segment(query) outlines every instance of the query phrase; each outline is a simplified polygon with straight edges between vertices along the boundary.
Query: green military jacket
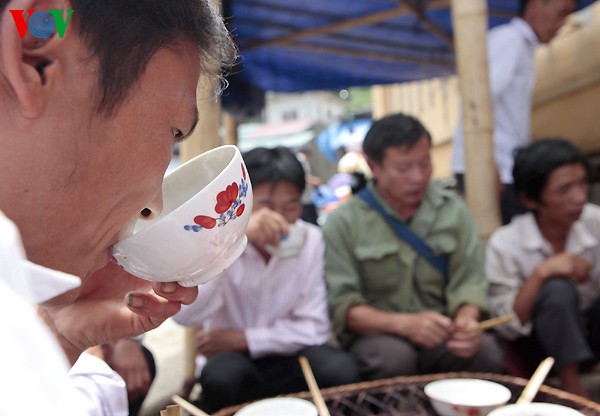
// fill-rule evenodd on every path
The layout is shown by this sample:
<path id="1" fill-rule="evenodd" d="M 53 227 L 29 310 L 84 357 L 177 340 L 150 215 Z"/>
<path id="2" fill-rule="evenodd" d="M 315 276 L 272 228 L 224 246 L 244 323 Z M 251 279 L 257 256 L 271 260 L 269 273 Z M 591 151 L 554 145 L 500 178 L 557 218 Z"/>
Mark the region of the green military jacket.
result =
<path id="1" fill-rule="evenodd" d="M 354 196 L 328 216 L 323 228 L 326 245 L 325 263 L 329 307 L 334 333 L 343 344 L 350 342 L 354 337 L 346 328 L 346 316 L 350 307 L 360 304 L 366 304 L 383 311 L 408 313 L 426 311 L 435 311 L 450 317 L 464 304 L 474 305 L 487 314 L 487 281 L 484 274 L 482 250 L 473 220 L 461 198 L 451 191 L 442 189 L 431 183 L 421 204 L 408 224 L 410 229 L 424 239 L 436 254 L 448 255 L 448 277 L 444 276 L 426 260 L 418 255 L 410 245 L 399 238 L 380 215 L 359 197 Z M 368 187 L 389 214 L 402 221 L 399 217 L 379 195 L 373 185 L 369 183 Z"/>

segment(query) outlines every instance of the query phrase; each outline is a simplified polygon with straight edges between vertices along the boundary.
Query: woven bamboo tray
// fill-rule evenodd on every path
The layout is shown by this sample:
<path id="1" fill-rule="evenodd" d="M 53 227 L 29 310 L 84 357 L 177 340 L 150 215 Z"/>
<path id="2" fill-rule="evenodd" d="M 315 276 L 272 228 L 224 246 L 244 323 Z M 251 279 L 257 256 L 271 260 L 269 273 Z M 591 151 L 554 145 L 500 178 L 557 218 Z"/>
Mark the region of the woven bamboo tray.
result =
<path id="1" fill-rule="evenodd" d="M 477 378 L 497 382 L 509 388 L 512 394 L 510 403 L 514 403 L 527 383 L 526 379 L 504 375 L 481 373 L 458 372 L 418 376 L 400 377 L 340 386 L 321 390 L 327 405 L 332 416 L 436 416 L 423 390 L 425 385 L 432 381 L 451 378 Z M 600 404 L 543 384 L 534 401 L 559 404 L 575 409 L 588 416 L 600 416 Z M 226 407 L 212 416 L 231 416 L 244 405 Z M 297 397 L 311 400 L 310 394 L 306 392 L 295 394 L 285 396 L 287 397 Z"/>

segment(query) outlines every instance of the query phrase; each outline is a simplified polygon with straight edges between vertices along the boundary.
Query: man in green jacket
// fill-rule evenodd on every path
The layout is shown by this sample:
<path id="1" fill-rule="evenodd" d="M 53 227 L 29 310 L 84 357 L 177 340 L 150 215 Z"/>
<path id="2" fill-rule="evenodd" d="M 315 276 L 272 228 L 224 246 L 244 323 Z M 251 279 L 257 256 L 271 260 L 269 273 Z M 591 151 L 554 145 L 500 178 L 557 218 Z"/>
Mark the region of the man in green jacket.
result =
<path id="1" fill-rule="evenodd" d="M 373 379 L 402 375 L 451 371 L 502 371 L 502 353 L 493 336 L 480 331 L 468 332 L 463 330 L 476 324 L 488 310 L 486 280 L 483 267 L 483 256 L 475 225 L 465 205 L 455 193 L 441 189 L 430 182 L 432 171 L 431 154 L 431 136 L 419 121 L 407 115 L 397 114 L 375 121 L 362 144 L 375 180 L 362 191 L 329 215 L 323 229 L 326 242 L 326 277 L 329 289 L 329 303 L 334 331 L 341 343 L 358 357 L 364 378 Z M 407 229 L 412 236 L 400 237 L 391 224 Z M 385 212 L 386 220 L 373 204 Z"/>

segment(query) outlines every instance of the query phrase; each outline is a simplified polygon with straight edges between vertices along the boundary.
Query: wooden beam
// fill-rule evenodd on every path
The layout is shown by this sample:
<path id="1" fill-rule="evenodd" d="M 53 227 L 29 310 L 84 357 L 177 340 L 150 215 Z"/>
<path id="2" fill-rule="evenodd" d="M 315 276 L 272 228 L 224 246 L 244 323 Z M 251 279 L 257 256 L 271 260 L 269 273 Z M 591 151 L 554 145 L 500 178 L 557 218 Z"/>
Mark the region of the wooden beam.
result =
<path id="1" fill-rule="evenodd" d="M 376 42 L 377 46 L 381 46 L 393 49 L 395 51 L 402 50 L 418 52 L 422 53 L 441 54 L 453 53 L 451 48 L 440 46 L 431 46 L 430 44 L 401 42 L 391 38 L 385 39 L 381 39 L 365 36 L 360 36 L 352 34 L 343 33 L 335 33 L 327 35 L 327 39 L 337 40 L 350 43 L 357 45 L 362 44 L 369 48 Z M 243 25 L 255 26 L 257 29 L 264 25 L 264 21 L 259 19 L 243 18 L 237 18 L 236 23 Z M 299 28 L 274 22 L 269 24 L 270 27 L 286 32 L 293 32 Z M 398 27 L 396 30 L 414 31 L 414 26 L 409 27 Z M 261 42 L 257 39 L 248 39 L 247 43 Z M 242 50 L 245 50 L 244 43 L 238 44 Z"/>
<path id="2" fill-rule="evenodd" d="M 396 0 L 405 6 L 413 16 L 419 20 L 422 25 L 434 35 L 441 39 L 448 45 L 453 48 L 454 41 L 452 36 L 447 33 L 444 29 L 431 20 L 426 17 L 423 8 L 419 8 L 414 4 L 412 0 Z"/>
<path id="3" fill-rule="evenodd" d="M 437 66 L 453 68 L 455 64 L 453 59 L 446 59 L 422 57 L 409 56 L 397 54 L 388 54 L 363 50 L 354 50 L 346 48 L 334 47 L 319 45 L 299 43 L 293 43 L 284 46 L 287 48 L 296 49 L 300 49 L 312 52 L 338 55 L 354 57 L 362 59 L 371 59 L 375 61 L 383 61 L 395 63 L 405 62 L 423 65 Z"/>
<path id="4" fill-rule="evenodd" d="M 380 22 L 408 14 L 410 11 L 407 7 L 403 6 L 351 19 L 346 19 L 342 21 L 323 26 L 299 31 L 273 39 L 262 41 L 253 44 L 249 44 L 243 49 L 248 50 L 265 47 L 292 43 L 301 39 L 312 37 L 325 35 L 338 32 L 360 26 L 372 25 Z M 434 0 L 428 5 L 427 9 L 434 9 L 448 6 L 450 0 Z"/>

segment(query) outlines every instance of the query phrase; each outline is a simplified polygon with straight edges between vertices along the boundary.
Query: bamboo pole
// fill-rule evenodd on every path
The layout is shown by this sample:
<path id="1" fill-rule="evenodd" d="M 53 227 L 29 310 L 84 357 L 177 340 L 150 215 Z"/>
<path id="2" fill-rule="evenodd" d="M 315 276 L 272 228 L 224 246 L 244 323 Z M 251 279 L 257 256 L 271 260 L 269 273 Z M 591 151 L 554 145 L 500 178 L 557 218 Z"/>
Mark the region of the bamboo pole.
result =
<path id="1" fill-rule="evenodd" d="M 221 145 L 222 141 L 219 132 L 221 116 L 220 100 L 215 94 L 216 87 L 215 83 L 220 81 L 207 76 L 201 75 L 197 89 L 197 101 L 199 116 L 198 124 L 189 138 L 182 143 L 180 153 L 181 161 L 184 162 L 198 155 Z"/>
<path id="2" fill-rule="evenodd" d="M 229 113 L 224 112 L 222 122 L 223 122 L 224 132 L 223 144 L 232 145 L 238 145 L 238 123 L 234 116 Z"/>
<path id="3" fill-rule="evenodd" d="M 221 118 L 221 107 L 220 98 L 215 95 L 217 84 L 220 80 L 201 73 L 197 87 L 196 96 L 199 119 L 196 127 L 189 138 L 182 143 L 180 151 L 180 159 L 182 163 L 187 161 L 200 154 L 221 145 L 222 140 L 219 133 Z M 196 367 L 195 362 L 196 352 L 194 338 L 195 328 L 186 328 L 184 339 L 184 380 L 189 381 L 194 380 Z M 213 0 L 216 4 L 220 6 L 220 0 Z"/>
<path id="4" fill-rule="evenodd" d="M 199 117 L 197 125 L 190 137 L 182 143 L 180 154 L 181 161 L 184 162 L 198 155 L 221 145 L 222 141 L 219 132 L 221 120 L 221 105 L 220 98 L 215 94 L 221 81 L 215 77 L 205 75 L 201 74 L 197 87 L 196 96 Z M 211 0 L 220 10 L 221 8 L 221 0 Z M 218 68 L 210 68 L 213 72 L 217 72 Z"/>
<path id="5" fill-rule="evenodd" d="M 474 216 L 480 236 L 484 243 L 500 224 L 499 206 L 493 150 L 493 117 L 487 58 L 487 0 L 452 0 L 451 2 L 458 75 L 462 100 L 466 169 L 465 181 L 468 206 Z"/>

